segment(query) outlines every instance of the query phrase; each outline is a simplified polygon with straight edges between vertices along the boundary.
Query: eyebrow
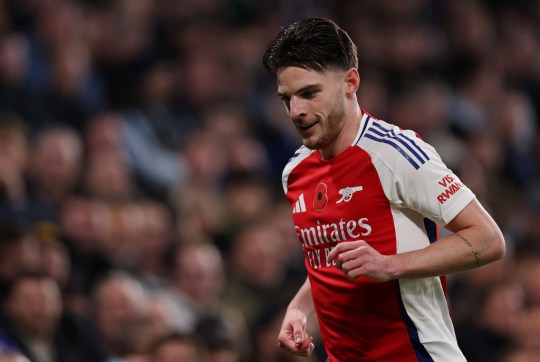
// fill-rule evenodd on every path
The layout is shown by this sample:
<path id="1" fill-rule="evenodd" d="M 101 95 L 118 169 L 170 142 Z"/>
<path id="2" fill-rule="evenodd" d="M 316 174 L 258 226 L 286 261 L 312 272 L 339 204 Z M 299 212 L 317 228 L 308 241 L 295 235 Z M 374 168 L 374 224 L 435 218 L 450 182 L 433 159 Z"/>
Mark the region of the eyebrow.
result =
<path id="1" fill-rule="evenodd" d="M 316 90 L 320 89 L 321 85 L 317 83 L 315 84 L 311 84 L 299 89 L 294 93 L 298 94 L 303 93 L 301 92 Z M 277 95 L 281 97 L 285 96 L 289 96 L 290 95 L 284 92 L 280 92 L 278 91 Z"/>

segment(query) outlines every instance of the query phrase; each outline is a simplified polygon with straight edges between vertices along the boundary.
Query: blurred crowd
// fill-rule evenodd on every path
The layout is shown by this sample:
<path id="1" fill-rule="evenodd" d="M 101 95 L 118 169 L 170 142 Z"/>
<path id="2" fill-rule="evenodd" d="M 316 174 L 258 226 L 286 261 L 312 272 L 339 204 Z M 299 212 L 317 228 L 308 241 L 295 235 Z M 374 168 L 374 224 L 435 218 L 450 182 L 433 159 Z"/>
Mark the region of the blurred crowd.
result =
<path id="1" fill-rule="evenodd" d="M 533 0 L 303 0 L 299 1 L 271 0 L 0 0 L 0 361 L 65 362 L 78 361 L 297 362 L 277 349 L 277 336 L 285 306 L 305 278 L 303 258 L 280 182 L 281 170 L 300 143 L 276 93 L 275 79 L 262 68 L 261 59 L 267 43 L 286 25 L 305 16 L 329 16 L 346 29 L 358 46 L 361 80 L 359 104 L 376 117 L 416 131 L 439 151 L 443 159 L 476 194 L 502 228 L 509 249 L 504 260 L 474 271 L 449 276 L 448 297 L 459 343 L 470 361 L 523 362 L 540 361 L 540 2 Z M 326 360 L 320 342 L 310 362 Z"/>

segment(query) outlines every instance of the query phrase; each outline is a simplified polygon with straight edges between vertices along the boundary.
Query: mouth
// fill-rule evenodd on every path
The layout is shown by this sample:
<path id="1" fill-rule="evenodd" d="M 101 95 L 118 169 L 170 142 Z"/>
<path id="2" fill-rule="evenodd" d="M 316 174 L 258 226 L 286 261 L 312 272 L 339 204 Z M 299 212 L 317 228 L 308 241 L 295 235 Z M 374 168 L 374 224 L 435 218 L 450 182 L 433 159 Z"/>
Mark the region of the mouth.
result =
<path id="1" fill-rule="evenodd" d="M 305 132 L 309 130 L 319 122 L 317 121 L 307 124 L 296 124 L 296 126 L 300 131 Z"/>

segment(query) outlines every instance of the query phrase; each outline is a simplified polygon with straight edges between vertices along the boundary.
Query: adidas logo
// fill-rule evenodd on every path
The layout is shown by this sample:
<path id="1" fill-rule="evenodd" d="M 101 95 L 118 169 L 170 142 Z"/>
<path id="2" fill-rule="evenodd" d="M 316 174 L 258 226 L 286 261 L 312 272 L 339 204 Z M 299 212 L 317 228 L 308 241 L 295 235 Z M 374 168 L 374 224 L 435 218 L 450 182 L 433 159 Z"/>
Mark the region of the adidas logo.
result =
<path id="1" fill-rule="evenodd" d="M 305 200 L 304 199 L 304 194 L 302 193 L 299 197 L 295 204 L 293 209 L 293 213 L 306 212 Z"/>

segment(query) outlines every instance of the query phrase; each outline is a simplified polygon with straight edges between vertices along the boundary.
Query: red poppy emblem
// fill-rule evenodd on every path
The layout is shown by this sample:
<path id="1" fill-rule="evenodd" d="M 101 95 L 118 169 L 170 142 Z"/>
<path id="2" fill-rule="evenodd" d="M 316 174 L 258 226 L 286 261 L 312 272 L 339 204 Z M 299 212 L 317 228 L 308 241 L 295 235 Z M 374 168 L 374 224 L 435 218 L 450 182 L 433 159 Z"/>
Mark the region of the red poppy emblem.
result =
<path id="1" fill-rule="evenodd" d="M 313 208 L 317 211 L 322 211 L 326 206 L 328 202 L 327 187 L 328 186 L 324 183 L 319 183 L 315 191 L 315 193 L 313 201 Z"/>

